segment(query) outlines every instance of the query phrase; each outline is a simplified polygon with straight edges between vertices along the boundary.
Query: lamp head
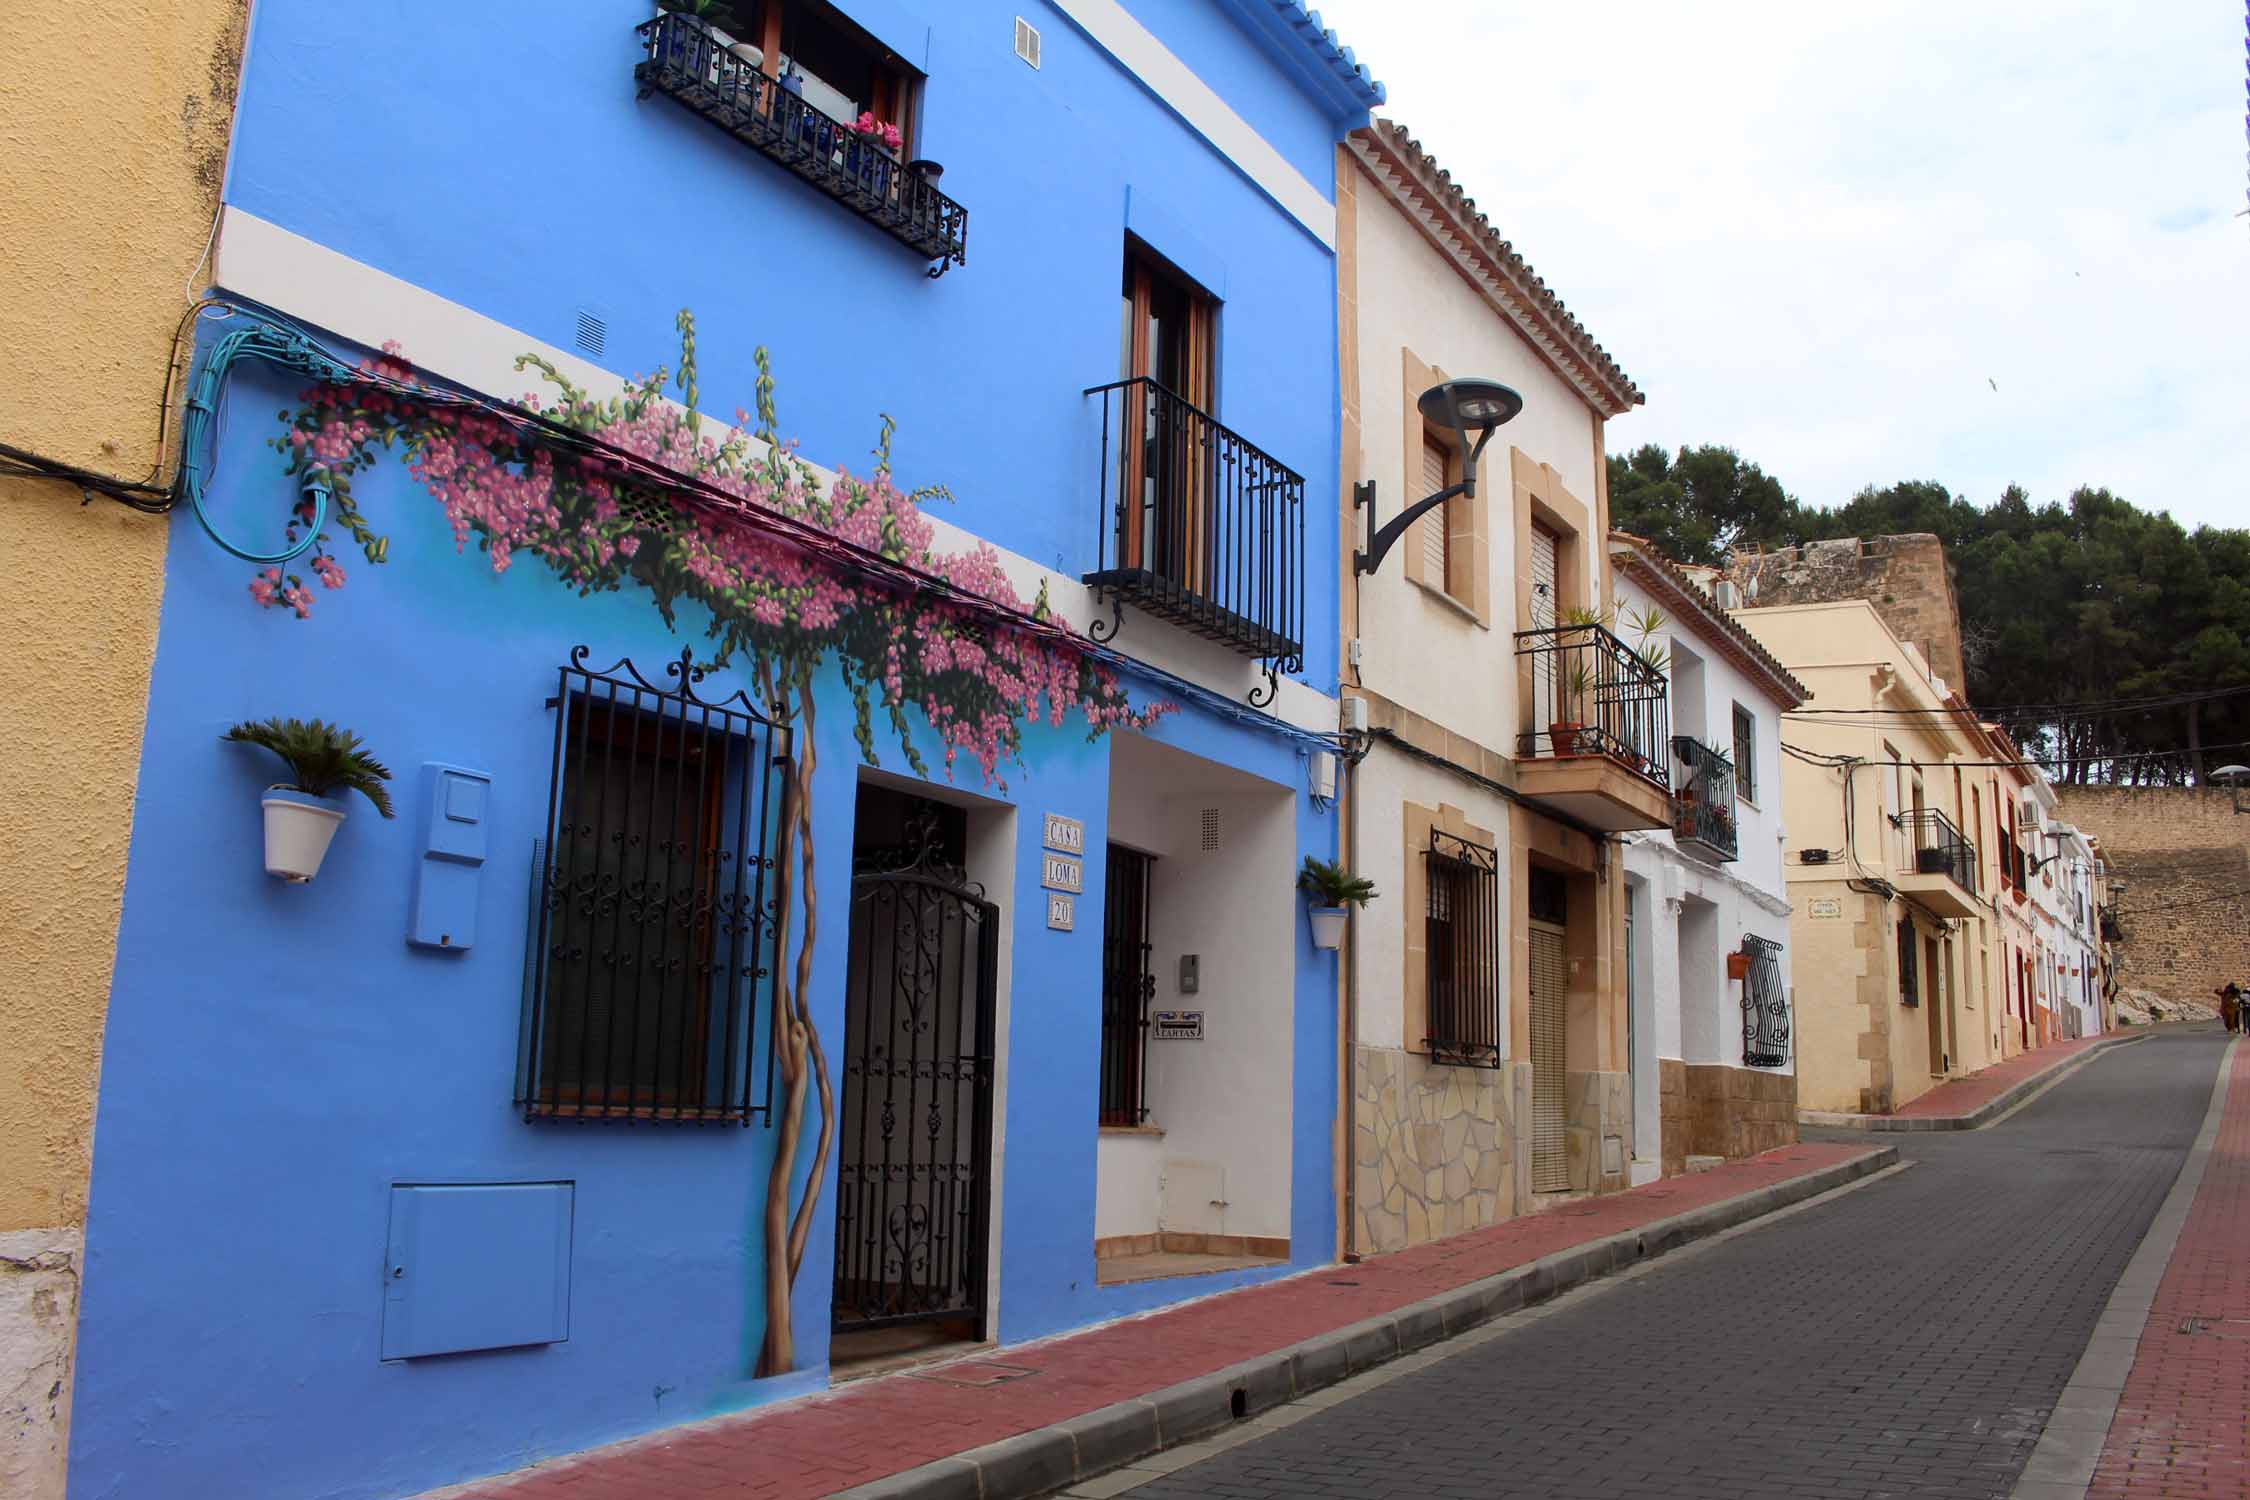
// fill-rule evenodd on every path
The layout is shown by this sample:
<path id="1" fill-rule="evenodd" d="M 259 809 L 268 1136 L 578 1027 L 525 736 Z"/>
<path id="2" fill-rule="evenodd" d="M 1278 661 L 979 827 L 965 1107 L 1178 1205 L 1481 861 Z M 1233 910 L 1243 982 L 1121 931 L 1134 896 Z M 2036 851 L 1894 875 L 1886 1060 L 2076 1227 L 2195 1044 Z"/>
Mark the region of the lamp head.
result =
<path id="1" fill-rule="evenodd" d="M 1516 390 L 1494 381 L 1470 378 L 1443 382 L 1425 391 L 1418 400 L 1418 409 L 1425 419 L 1459 431 L 1462 435 L 1486 433 L 1512 420 L 1523 409 L 1524 399 Z"/>

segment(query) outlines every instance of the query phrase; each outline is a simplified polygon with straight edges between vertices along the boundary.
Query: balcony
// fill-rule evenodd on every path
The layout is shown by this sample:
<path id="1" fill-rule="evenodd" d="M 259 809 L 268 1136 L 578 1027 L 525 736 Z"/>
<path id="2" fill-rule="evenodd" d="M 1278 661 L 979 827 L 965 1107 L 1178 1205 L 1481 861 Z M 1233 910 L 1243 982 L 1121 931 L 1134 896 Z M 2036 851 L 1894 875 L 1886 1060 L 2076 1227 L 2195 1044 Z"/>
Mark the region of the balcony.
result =
<path id="1" fill-rule="evenodd" d="M 966 209 L 882 146 L 812 106 L 768 74 L 720 43 L 704 23 L 685 14 L 667 13 L 637 27 L 645 53 L 633 70 L 641 98 L 661 92 L 744 144 L 796 174 L 896 240 L 935 262 L 930 276 L 965 261 Z"/>
<path id="2" fill-rule="evenodd" d="M 1101 401 L 1098 566 L 1082 580 L 1112 604 L 1112 620 L 1094 627 L 1096 640 L 1114 638 L 1125 603 L 1268 664 L 1269 696 L 1276 673 L 1301 669 L 1304 620 L 1304 479 L 1152 378 L 1137 377 L 1086 390 Z"/>
<path id="3" fill-rule="evenodd" d="M 1673 795 L 1665 764 L 1669 751 L 1667 678 L 1606 628 L 1597 624 L 1575 624 L 1518 632 L 1515 647 L 1528 689 L 1529 721 L 1536 727 L 1520 736 L 1517 790 L 1603 832 L 1672 827 Z"/>
<path id="4" fill-rule="evenodd" d="M 1721 862 L 1738 859 L 1738 836 L 1734 769 L 1728 756 L 1688 736 L 1675 736 L 1672 741 L 1673 756 L 1684 768 L 1682 779 L 1674 786 L 1672 831 L 1682 845 L 1695 845 Z"/>
<path id="5" fill-rule="evenodd" d="M 1894 881 L 1900 893 L 1911 896 L 1940 916 L 1964 918 L 1978 916 L 1982 909 L 1977 900 L 1977 856 L 1974 848 L 1945 814 L 1935 808 L 1919 808 L 1900 817 L 1898 826 L 1907 833 L 1911 862 Z"/>

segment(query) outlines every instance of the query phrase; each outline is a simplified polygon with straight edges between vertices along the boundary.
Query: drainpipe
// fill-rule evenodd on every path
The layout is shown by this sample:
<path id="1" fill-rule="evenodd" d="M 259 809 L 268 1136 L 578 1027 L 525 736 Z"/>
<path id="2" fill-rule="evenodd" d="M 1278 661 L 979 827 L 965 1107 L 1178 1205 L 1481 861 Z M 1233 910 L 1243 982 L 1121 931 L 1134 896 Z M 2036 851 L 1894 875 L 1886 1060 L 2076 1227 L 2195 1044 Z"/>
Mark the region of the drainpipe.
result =
<path id="1" fill-rule="evenodd" d="M 1356 904 L 1350 907 L 1339 957 L 1341 968 L 1340 1043 L 1342 1051 L 1341 1151 L 1342 1186 L 1339 1260 L 1350 1264 L 1360 1259 L 1356 1243 L 1356 1126 L 1357 932 L 1364 908 Z M 1342 827 L 1344 865 L 1347 870 L 1358 872 L 1357 806 L 1356 783 L 1359 756 L 1344 755 L 1339 811 Z"/>

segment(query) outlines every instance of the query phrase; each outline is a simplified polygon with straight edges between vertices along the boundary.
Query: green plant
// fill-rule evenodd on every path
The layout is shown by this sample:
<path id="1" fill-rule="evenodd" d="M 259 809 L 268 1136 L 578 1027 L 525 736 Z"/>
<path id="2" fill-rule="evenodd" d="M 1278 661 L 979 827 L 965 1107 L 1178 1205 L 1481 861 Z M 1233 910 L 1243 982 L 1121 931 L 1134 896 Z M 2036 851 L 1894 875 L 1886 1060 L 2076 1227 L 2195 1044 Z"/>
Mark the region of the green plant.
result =
<path id="1" fill-rule="evenodd" d="M 1584 661 L 1573 661 L 1565 670 L 1562 683 L 1564 696 L 1564 722 L 1582 723 L 1587 698 L 1594 685 L 1593 671 Z"/>
<path id="2" fill-rule="evenodd" d="M 1324 906 L 1362 905 L 1376 898 L 1377 893 L 1372 880 L 1352 874 L 1339 865 L 1306 856 L 1297 883 L 1299 889 L 1313 896 Z"/>
<path id="3" fill-rule="evenodd" d="M 1605 627 L 1611 622 L 1608 611 L 1580 605 L 1571 605 L 1560 609 L 1557 614 L 1557 625 L 1568 628 Z"/>
<path id="4" fill-rule="evenodd" d="M 1619 620 L 1635 637 L 1633 651 L 1653 674 L 1664 674 L 1668 664 L 1668 650 L 1662 643 L 1652 643 L 1652 638 L 1668 623 L 1661 610 L 1652 604 L 1641 610 L 1619 609 Z"/>
<path id="5" fill-rule="evenodd" d="M 224 741 L 252 744 L 270 751 L 288 766 L 293 788 L 310 795 L 324 797 L 353 790 L 363 794 L 386 820 L 396 815 L 385 784 L 393 773 L 364 750 L 357 734 L 319 720 L 272 718 L 263 721 L 238 723 L 221 736 Z"/>

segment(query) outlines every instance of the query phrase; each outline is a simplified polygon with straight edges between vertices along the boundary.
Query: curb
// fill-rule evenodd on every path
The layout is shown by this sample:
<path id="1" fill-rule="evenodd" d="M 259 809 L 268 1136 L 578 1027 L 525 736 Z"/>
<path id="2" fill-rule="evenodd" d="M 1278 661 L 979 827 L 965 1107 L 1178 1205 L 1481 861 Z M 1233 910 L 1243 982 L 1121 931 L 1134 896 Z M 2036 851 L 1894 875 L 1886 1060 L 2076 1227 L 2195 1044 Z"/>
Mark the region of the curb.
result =
<path id="1" fill-rule="evenodd" d="M 1922 1132 L 1970 1130 L 1984 1127 L 2036 1092 L 2060 1080 L 2113 1048 L 2146 1040 L 2146 1035 L 2120 1035 L 2106 1038 L 2047 1069 L 2023 1079 L 1965 1114 L 1950 1116 L 1906 1116 L 1799 1110 L 1796 1117 L 1799 1125 L 1872 1132 Z"/>
<path id="2" fill-rule="evenodd" d="M 1898 1162 L 1898 1148 L 1885 1146 L 1835 1165 L 1562 1251 L 1199 1377 L 843 1491 L 838 1500 L 1021 1500 L 1046 1495 L 1169 1448 L 1179 1446 L 1570 1289 L 1866 1177 Z"/>

